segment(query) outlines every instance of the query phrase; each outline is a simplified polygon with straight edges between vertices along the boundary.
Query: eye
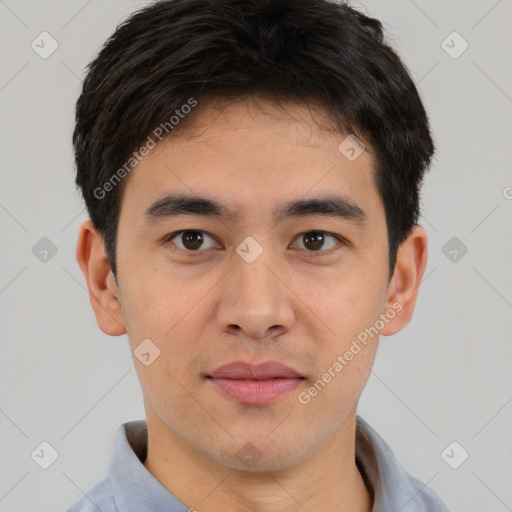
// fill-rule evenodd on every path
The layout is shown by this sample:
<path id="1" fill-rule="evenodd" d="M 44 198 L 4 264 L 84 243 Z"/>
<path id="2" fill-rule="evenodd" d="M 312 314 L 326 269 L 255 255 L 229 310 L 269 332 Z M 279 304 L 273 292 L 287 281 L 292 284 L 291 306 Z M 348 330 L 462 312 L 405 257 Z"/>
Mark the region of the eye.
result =
<path id="1" fill-rule="evenodd" d="M 335 252 L 337 249 L 333 251 L 327 251 L 336 246 L 336 241 L 340 244 L 344 245 L 345 243 L 343 239 L 339 236 L 328 233 L 324 231 L 315 230 L 303 233 L 296 239 L 301 242 L 298 247 L 306 250 L 309 252 Z"/>
<path id="2" fill-rule="evenodd" d="M 180 249 L 187 252 L 203 252 L 198 250 L 199 248 L 206 249 L 215 246 L 215 242 L 211 236 L 200 230 L 182 230 L 169 235 L 165 239 L 165 243 L 171 242 Z M 209 238 L 210 242 L 205 245 L 205 243 Z"/>

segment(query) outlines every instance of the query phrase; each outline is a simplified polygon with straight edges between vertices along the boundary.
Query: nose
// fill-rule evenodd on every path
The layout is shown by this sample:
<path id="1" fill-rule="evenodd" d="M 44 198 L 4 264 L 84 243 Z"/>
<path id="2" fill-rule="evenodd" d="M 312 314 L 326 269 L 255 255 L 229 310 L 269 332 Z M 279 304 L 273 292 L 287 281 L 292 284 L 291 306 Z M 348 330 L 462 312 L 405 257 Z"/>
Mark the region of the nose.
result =
<path id="1" fill-rule="evenodd" d="M 294 294 L 286 284 L 287 280 L 280 267 L 270 256 L 270 251 L 265 250 L 253 263 L 248 263 L 238 256 L 234 254 L 234 267 L 227 275 L 223 281 L 223 288 L 217 313 L 217 321 L 222 331 L 234 334 L 244 334 L 251 339 L 261 339 L 275 337 L 289 331 L 295 320 L 295 309 L 293 305 Z"/>

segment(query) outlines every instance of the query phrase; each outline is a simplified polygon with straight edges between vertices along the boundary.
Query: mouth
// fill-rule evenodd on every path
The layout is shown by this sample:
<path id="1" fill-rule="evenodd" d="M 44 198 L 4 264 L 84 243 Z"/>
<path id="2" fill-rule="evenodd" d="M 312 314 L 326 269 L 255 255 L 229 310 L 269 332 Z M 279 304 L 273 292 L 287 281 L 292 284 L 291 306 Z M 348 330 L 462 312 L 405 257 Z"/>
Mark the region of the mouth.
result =
<path id="1" fill-rule="evenodd" d="M 242 361 L 238 361 L 223 365 L 219 367 L 213 372 L 206 376 L 214 379 L 254 380 L 261 381 L 274 379 L 299 378 L 304 378 L 298 371 L 278 361 L 273 360 L 269 360 L 256 365 Z"/>
<path id="2" fill-rule="evenodd" d="M 226 397 L 238 403 L 248 405 L 258 405 L 260 406 L 274 403 L 284 396 L 302 385 L 304 378 L 274 378 L 258 380 L 250 379 L 221 379 L 209 378 L 215 389 L 219 391 Z"/>
<path id="3" fill-rule="evenodd" d="M 302 384 L 306 378 L 295 370 L 277 361 L 267 361 L 256 366 L 245 362 L 236 362 L 221 366 L 211 374 L 205 376 L 208 381 L 225 396 L 239 403 L 249 405 L 263 405 L 273 403 Z"/>
<path id="4" fill-rule="evenodd" d="M 249 381 L 262 382 L 273 380 L 286 379 L 290 379 L 290 377 L 272 377 L 268 378 L 260 378 L 262 379 L 254 378 L 225 378 L 225 380 Z M 304 380 L 305 380 L 305 377 L 299 376 L 301 377 L 294 377 L 295 379 Z M 215 379 L 219 377 L 214 377 L 207 375 L 206 378 L 211 379 Z"/>

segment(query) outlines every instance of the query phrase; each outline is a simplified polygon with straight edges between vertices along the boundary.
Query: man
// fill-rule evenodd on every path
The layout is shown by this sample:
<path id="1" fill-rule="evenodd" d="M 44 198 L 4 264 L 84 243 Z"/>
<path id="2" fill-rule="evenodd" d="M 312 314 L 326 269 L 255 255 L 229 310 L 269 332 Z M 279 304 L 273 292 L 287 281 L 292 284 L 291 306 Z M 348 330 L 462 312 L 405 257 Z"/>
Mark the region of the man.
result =
<path id="1" fill-rule="evenodd" d="M 342 4 L 323 0 L 165 0 L 146 7 L 119 26 L 90 66 L 77 105 L 74 137 L 77 179 L 91 217 L 81 227 L 76 251 L 99 327 L 112 336 L 127 334 L 143 391 L 146 420 L 129 422 L 119 427 L 108 476 L 68 511 L 182 511 L 349 512 L 447 511 L 435 493 L 407 474 L 384 441 L 357 413 L 357 404 L 374 362 L 380 334 L 388 336 L 400 331 L 411 319 L 427 259 L 427 236 L 418 223 L 420 185 L 434 151 L 427 117 L 413 82 L 397 55 L 383 41 L 382 24 Z"/>

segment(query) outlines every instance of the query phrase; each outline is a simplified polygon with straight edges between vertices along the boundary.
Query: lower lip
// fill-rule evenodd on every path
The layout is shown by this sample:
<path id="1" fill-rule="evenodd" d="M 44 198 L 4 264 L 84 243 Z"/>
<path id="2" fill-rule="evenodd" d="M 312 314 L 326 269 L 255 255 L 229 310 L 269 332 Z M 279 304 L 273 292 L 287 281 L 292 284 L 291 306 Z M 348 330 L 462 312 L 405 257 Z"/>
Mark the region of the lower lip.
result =
<path id="1" fill-rule="evenodd" d="M 242 404 L 259 405 L 270 403 L 301 385 L 303 379 L 295 378 L 280 378 L 260 381 L 225 379 L 210 379 L 215 386 L 231 398 Z"/>

